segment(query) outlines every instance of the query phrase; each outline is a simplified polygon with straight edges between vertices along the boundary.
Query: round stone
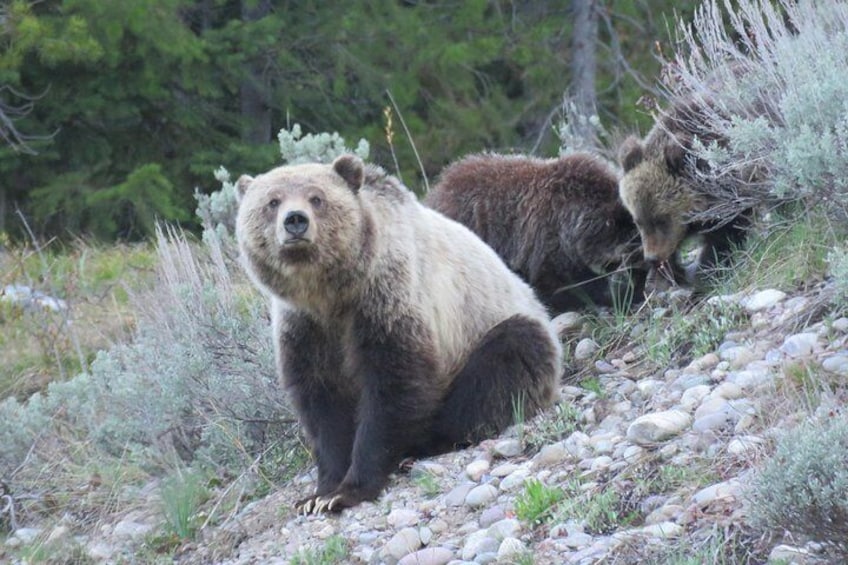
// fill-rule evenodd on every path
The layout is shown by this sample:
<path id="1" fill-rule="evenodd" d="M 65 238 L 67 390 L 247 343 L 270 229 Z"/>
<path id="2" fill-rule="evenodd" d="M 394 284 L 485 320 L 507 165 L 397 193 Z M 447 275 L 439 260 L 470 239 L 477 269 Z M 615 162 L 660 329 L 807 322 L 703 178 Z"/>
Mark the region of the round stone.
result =
<path id="1" fill-rule="evenodd" d="M 395 534 L 386 545 L 386 550 L 395 560 L 399 560 L 405 556 L 418 550 L 422 546 L 418 530 L 414 528 L 404 528 Z"/>
<path id="2" fill-rule="evenodd" d="M 498 492 L 497 488 L 489 484 L 485 484 L 472 488 L 465 497 L 465 504 L 472 507 L 479 507 L 494 501 L 497 497 Z"/>
<path id="3" fill-rule="evenodd" d="M 454 553 L 450 549 L 443 547 L 435 547 L 431 548 L 426 548 L 407 555 L 398 561 L 398 565 L 445 565 L 454 559 Z"/>
<path id="4" fill-rule="evenodd" d="M 569 457 L 569 453 L 563 442 L 557 442 L 543 447 L 534 459 L 534 463 L 539 466 L 547 466 L 559 464 L 564 461 Z"/>
<path id="5" fill-rule="evenodd" d="M 493 447 L 495 455 L 506 458 L 511 457 L 515 457 L 522 454 L 523 449 L 518 439 L 504 439 L 496 442 Z"/>
<path id="6" fill-rule="evenodd" d="M 786 337 L 783 344 L 780 349 L 784 353 L 790 357 L 794 358 L 811 355 L 818 347 L 818 335 L 814 333 L 801 333 Z"/>
<path id="7" fill-rule="evenodd" d="M 579 332 L 583 324 L 582 316 L 576 312 L 565 312 L 553 318 L 551 322 L 554 329 L 560 337 Z"/>
<path id="8" fill-rule="evenodd" d="M 826 358 L 822 363 L 822 368 L 827 371 L 833 373 L 844 376 L 848 376 L 848 355 L 839 354 Z"/>
<path id="9" fill-rule="evenodd" d="M 692 418 L 688 413 L 678 410 L 671 410 L 647 414 L 638 418 L 631 423 L 627 430 L 627 439 L 636 444 L 643 445 L 661 442 L 677 435 L 684 431 L 692 423 Z"/>
<path id="10" fill-rule="evenodd" d="M 503 562 L 509 562 L 521 556 L 526 553 L 526 549 L 523 543 L 519 539 L 512 537 L 507 537 L 501 542 L 497 552 L 497 560 Z"/>
<path id="11" fill-rule="evenodd" d="M 742 306 L 749 312 L 755 312 L 767 309 L 772 307 L 784 299 L 787 295 L 782 291 L 774 289 L 767 289 L 755 293 L 742 301 Z"/>
<path id="12" fill-rule="evenodd" d="M 470 479 L 476 482 L 480 480 L 484 474 L 488 472 L 490 468 L 490 463 L 486 460 L 482 459 L 480 460 L 476 460 L 466 466 L 466 473 Z"/>
<path id="13" fill-rule="evenodd" d="M 513 518 L 506 518 L 495 523 L 490 526 L 487 531 L 488 536 L 498 540 L 502 540 L 508 537 L 517 537 L 521 530 L 521 525 L 519 521 Z"/>
<path id="14" fill-rule="evenodd" d="M 700 404 L 702 400 L 710 394 L 710 389 L 709 385 L 697 385 L 685 390 L 681 396 L 680 403 L 682 407 L 688 410 L 693 410 Z"/>
<path id="15" fill-rule="evenodd" d="M 420 518 L 418 512 L 409 509 L 399 508 L 391 511 L 387 517 L 387 524 L 395 529 L 413 526 L 418 524 Z"/>
<path id="16" fill-rule="evenodd" d="M 590 338 L 582 338 L 575 347 L 574 354 L 575 361 L 583 361 L 589 359 L 599 350 L 598 344 Z"/>

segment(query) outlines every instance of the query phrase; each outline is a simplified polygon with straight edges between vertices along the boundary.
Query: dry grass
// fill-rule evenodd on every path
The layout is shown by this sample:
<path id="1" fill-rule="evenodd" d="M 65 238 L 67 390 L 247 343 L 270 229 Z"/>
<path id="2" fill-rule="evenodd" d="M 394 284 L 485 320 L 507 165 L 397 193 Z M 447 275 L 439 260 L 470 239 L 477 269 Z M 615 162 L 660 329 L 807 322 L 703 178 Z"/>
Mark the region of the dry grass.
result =
<path id="1" fill-rule="evenodd" d="M 68 308 L 58 311 L 37 307 L 25 308 L 7 301 L 0 302 L 0 399 L 13 396 L 23 400 L 53 381 L 64 380 L 87 368 L 96 352 L 128 339 L 134 323 L 134 314 L 127 301 L 127 289 L 148 286 L 154 277 L 155 253 L 150 245 L 99 247 L 80 240 L 68 247 L 54 242 L 35 248 L 31 245 L 11 246 L 0 251 L 0 291 L 10 285 L 20 285 L 64 301 Z"/>

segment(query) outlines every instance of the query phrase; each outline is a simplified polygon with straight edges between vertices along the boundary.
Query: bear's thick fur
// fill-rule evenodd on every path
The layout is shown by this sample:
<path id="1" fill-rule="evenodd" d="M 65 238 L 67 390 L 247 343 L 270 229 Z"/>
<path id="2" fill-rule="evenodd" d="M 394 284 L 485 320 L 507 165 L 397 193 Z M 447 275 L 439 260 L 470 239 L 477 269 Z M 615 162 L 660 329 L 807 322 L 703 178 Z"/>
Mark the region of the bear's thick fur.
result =
<path id="1" fill-rule="evenodd" d="M 580 152 L 554 159 L 543 159 L 526 156 L 485 153 L 468 156 L 448 166 L 425 198 L 426 204 L 470 228 L 497 252 L 511 268 L 528 282 L 551 311 L 557 313 L 591 305 L 611 306 L 641 295 L 646 272 L 636 266 L 641 260 L 638 232 L 630 214 L 618 198 L 618 176 L 616 170 L 599 157 L 587 152 Z M 621 276 L 609 276 L 620 268 Z"/>
<path id="2" fill-rule="evenodd" d="M 526 418 L 548 406 L 555 398 L 561 371 L 561 346 L 534 291 L 504 265 L 495 253 L 466 228 L 421 205 L 406 187 L 380 169 L 347 154 L 330 165 L 312 164 L 280 167 L 253 178 L 245 176 L 238 181 L 240 200 L 236 229 L 244 266 L 255 284 L 271 299 L 272 322 L 281 380 L 289 391 L 318 465 L 317 491 L 297 504 L 304 512 L 336 511 L 377 497 L 403 457 L 436 454 L 489 437 L 513 422 L 514 409 L 522 404 Z"/>
<path id="3" fill-rule="evenodd" d="M 753 172 L 747 171 L 735 177 L 729 176 L 720 181 L 731 187 L 716 185 L 719 181 L 710 177 L 707 164 L 697 158 L 692 149 L 696 139 L 705 146 L 727 142 L 710 127 L 709 113 L 704 110 L 707 102 L 690 98 L 677 100 L 658 119 L 643 141 L 633 136 L 626 139 L 619 149 L 619 158 L 624 174 L 619 184 L 620 199 L 633 217 L 641 236 L 644 258 L 675 282 L 696 283 L 698 274 L 725 260 L 733 249 L 743 242 L 751 220 L 752 210 L 737 196 L 738 202 L 720 202 L 740 192 L 732 190 L 734 184 L 738 186 L 751 180 Z M 681 244 L 690 236 L 700 236 L 701 247 L 696 261 L 684 272 L 679 255 Z"/>

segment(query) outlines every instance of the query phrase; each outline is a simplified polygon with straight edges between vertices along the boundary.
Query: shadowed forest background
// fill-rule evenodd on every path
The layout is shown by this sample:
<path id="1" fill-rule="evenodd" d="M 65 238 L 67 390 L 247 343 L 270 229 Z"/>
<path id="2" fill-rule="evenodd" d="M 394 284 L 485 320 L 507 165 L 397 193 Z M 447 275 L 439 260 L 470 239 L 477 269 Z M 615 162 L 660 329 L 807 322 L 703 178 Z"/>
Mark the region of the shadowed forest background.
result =
<path id="1" fill-rule="evenodd" d="M 421 2 L 392 0 L 336 3 L 253 0 L 141 0 L 130 2 L 91 0 L 13 0 L 0 8 L 0 131 L 5 141 L 0 148 L 0 229 L 19 239 L 23 232 L 19 209 L 38 236 L 91 236 L 105 240 L 137 240 L 151 235 L 156 217 L 196 228 L 194 190 L 208 193 L 218 187 L 212 173 L 219 165 L 236 174 L 262 171 L 280 163 L 275 141 L 277 132 L 298 122 L 306 133 L 337 131 L 347 139 L 366 139 L 371 145 L 371 159 L 398 174 L 414 191 L 423 189 L 423 173 L 432 180 L 447 163 L 465 154 L 486 149 L 554 156 L 561 145 L 554 128 L 560 121 L 564 94 L 569 96 L 583 116 L 597 114 L 604 126 L 646 130 L 651 123 L 648 111 L 636 103 L 655 88 L 661 50 L 672 51 L 669 29 L 674 16 L 691 12 L 695 2 L 598 0 Z M 394 137 L 386 136 L 387 111 L 391 113 Z M 423 167 L 418 166 L 409 138 L 415 143 Z"/>

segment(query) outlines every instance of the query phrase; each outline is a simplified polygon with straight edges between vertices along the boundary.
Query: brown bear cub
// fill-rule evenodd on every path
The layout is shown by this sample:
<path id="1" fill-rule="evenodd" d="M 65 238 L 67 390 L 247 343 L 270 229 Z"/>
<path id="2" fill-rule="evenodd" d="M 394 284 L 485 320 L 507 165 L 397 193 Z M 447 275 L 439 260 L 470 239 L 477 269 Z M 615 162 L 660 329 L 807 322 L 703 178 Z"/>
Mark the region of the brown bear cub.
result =
<path id="1" fill-rule="evenodd" d="M 631 136 L 620 146 L 619 159 L 624 172 L 619 186 L 621 200 L 632 215 L 640 233 L 645 260 L 656 267 L 665 277 L 674 282 L 697 283 L 698 275 L 725 261 L 733 250 L 743 242 L 751 221 L 752 205 L 746 205 L 735 188 L 753 179 L 750 171 L 718 180 L 710 178 L 708 165 L 696 157 L 692 150 L 696 139 L 706 147 L 714 142 L 721 144 L 726 142 L 712 130 L 702 102 L 681 99 L 660 117 L 643 141 Z M 697 260 L 684 270 L 680 261 L 680 246 L 689 236 L 698 236 L 702 242 Z"/>
<path id="2" fill-rule="evenodd" d="M 641 261 L 638 232 L 630 214 L 618 199 L 618 176 L 615 170 L 600 158 L 590 153 L 580 152 L 554 159 L 542 159 L 519 155 L 479 154 L 466 157 L 447 167 L 425 199 L 426 204 L 470 228 L 497 252 L 511 269 L 527 281 L 553 314 L 593 305 L 602 306 L 623 305 L 641 296 L 646 272 L 637 266 Z"/>
<path id="3" fill-rule="evenodd" d="M 544 309 L 529 286 L 507 268 L 495 253 L 466 228 L 421 205 L 412 192 L 377 166 L 365 165 L 356 156 L 344 155 L 330 165 L 312 164 L 279 167 L 254 178 L 244 176 L 238 180 L 239 205 L 236 232 L 245 269 L 257 286 L 270 298 L 273 330 L 281 380 L 289 392 L 318 465 L 317 492 L 296 504 L 299 512 L 337 511 L 377 497 L 403 457 L 438 454 L 488 438 L 513 423 L 514 408 L 520 406 L 528 418 L 548 406 L 556 397 L 561 370 L 561 347 Z"/>

